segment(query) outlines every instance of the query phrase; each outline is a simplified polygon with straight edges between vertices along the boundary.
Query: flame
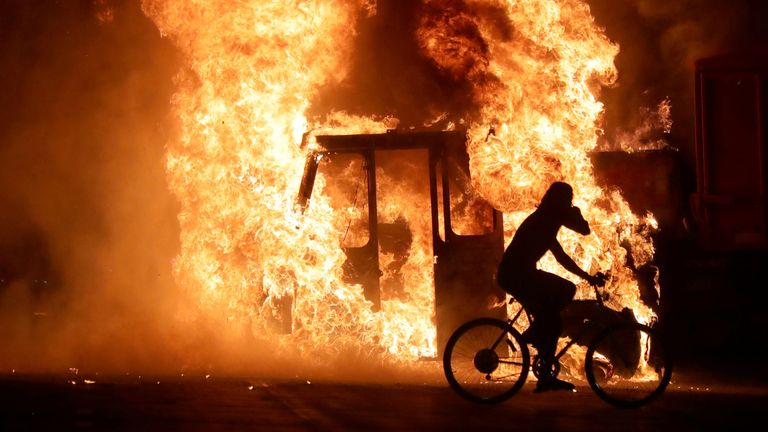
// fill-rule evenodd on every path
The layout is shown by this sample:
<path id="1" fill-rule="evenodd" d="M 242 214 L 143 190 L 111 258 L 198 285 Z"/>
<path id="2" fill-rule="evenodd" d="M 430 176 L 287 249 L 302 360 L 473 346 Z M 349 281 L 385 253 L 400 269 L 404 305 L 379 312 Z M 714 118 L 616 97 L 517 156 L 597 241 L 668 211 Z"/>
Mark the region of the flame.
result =
<path id="1" fill-rule="evenodd" d="M 173 102 L 180 124 L 178 138 L 167 146 L 168 185 L 180 202 L 181 251 L 174 264 L 175 279 L 197 299 L 197 314 L 216 317 L 272 341 L 277 349 L 294 348 L 318 361 L 351 349 L 410 364 L 420 356 L 435 356 L 434 295 L 428 201 L 418 187 L 388 176 L 386 171 L 376 172 L 383 192 L 379 200 L 381 222 L 407 221 L 414 238 L 400 270 L 403 280 L 398 289 L 383 292 L 381 311 L 373 311 L 360 286 L 343 283 L 341 268 L 345 257 L 339 246 L 352 219 L 359 218 L 361 209 L 334 207 L 334 190 L 324 176 L 318 175 L 311 206 L 302 214 L 294 204 L 307 152 L 317 146 L 311 134 L 384 132 L 398 124 L 387 112 L 360 116 L 336 111 L 323 118 L 309 119 L 306 114 L 321 89 L 340 85 L 347 75 L 358 21 L 375 14 L 376 3 L 362 0 L 266 1 L 212 1 L 143 0 L 143 10 L 186 57 L 185 69 L 177 76 L 178 89 Z M 565 248 L 587 271 L 611 271 L 611 306 L 630 306 L 641 321 L 653 319 L 653 312 L 639 301 L 637 280 L 625 264 L 628 252 L 638 266 L 651 261 L 654 251 L 649 234 L 657 227 L 652 215 L 635 216 L 619 192 L 602 190 L 595 181 L 588 153 L 596 147 L 603 104 L 598 100 L 600 87 L 614 84 L 617 74 L 613 61 L 619 50 L 595 23 L 588 6 L 582 0 L 424 0 L 416 35 L 421 52 L 451 79 L 469 82 L 475 108 L 464 113 L 425 115 L 424 125 L 466 114 L 472 180 L 481 195 L 505 213 L 505 234 L 509 240 L 524 217 L 532 211 L 551 181 L 564 180 L 575 186 L 575 203 L 592 223 L 593 235 L 584 238 L 563 230 L 559 237 Z M 548 256 L 540 266 L 576 281 Z M 402 196 L 414 196 L 425 205 L 402 206 Z M 395 257 L 381 250 L 382 268 L 392 263 Z M 591 297 L 591 291 L 581 283 L 579 297 Z M 310 146 L 301 145 L 310 131 Z M 383 282 L 397 278 L 385 273 Z"/>
<path id="2" fill-rule="evenodd" d="M 551 183 L 560 180 L 569 182 L 575 189 L 575 203 L 591 223 L 593 235 L 584 238 L 564 229 L 558 235 L 564 247 L 586 271 L 609 271 L 614 278 L 610 286 L 611 305 L 619 309 L 624 306 L 632 308 L 643 322 L 653 317 L 652 311 L 640 302 L 637 281 L 625 265 L 626 253 L 631 253 L 639 266 L 653 259 L 654 250 L 649 236 L 658 226 L 652 215 L 636 216 L 618 192 L 604 190 L 596 184 L 589 154 L 596 147 L 603 104 L 598 99 L 599 87 L 612 85 L 618 76 L 613 61 L 619 50 L 595 23 L 586 4 L 577 0 L 522 0 L 512 2 L 468 2 L 438 23 L 426 19 L 421 32 L 423 52 L 433 57 L 436 63 L 477 81 L 474 93 L 480 107 L 480 120 L 471 124 L 469 148 L 473 180 L 480 193 L 505 215 L 505 231 L 508 238 L 531 211 Z M 471 31 L 445 28 L 468 13 L 469 5 L 496 7 L 506 15 L 508 31 L 501 31 L 497 20 L 477 18 Z M 577 282 L 581 282 L 560 267 L 551 255 L 547 255 L 539 267 Z M 459 70 L 451 57 L 466 50 L 475 54 L 472 67 Z M 593 298 L 592 290 L 581 283 L 579 297 Z M 449 2 L 434 0 L 425 3 L 444 9 Z M 443 48 L 457 45 L 476 48 L 461 50 Z M 486 44 L 475 43 L 477 33 Z"/>
<path id="3" fill-rule="evenodd" d="M 669 98 L 666 98 L 659 103 L 655 109 L 651 109 L 647 107 L 642 107 L 640 111 L 641 124 L 632 131 L 620 130 L 618 132 L 614 146 L 624 151 L 629 152 L 670 148 L 669 144 L 663 136 L 663 134 L 669 134 L 672 128 L 671 109 L 671 102 Z"/>

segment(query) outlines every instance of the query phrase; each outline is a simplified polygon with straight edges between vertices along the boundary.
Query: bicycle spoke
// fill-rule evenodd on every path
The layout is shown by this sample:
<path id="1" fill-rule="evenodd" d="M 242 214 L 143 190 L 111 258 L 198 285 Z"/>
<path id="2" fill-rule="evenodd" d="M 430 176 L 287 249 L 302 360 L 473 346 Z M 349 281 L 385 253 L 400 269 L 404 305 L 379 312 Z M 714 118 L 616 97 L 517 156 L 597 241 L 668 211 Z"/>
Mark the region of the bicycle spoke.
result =
<path id="1" fill-rule="evenodd" d="M 522 366 L 524 362 L 520 361 L 515 361 L 503 360 L 499 360 L 500 365 L 501 364 L 505 364 L 518 366 Z"/>
<path id="2" fill-rule="evenodd" d="M 493 319 L 479 319 L 468 323 L 459 328 L 451 337 L 446 346 L 443 360 L 446 377 L 453 388 L 461 395 L 473 401 L 488 403 L 497 402 L 506 398 L 517 392 L 524 382 L 528 371 L 528 353 L 524 346 L 520 346 L 515 338 L 509 333 L 510 329 L 505 322 Z"/>
<path id="3" fill-rule="evenodd" d="M 499 380 L 506 380 L 513 377 L 518 377 L 522 374 L 519 373 L 515 373 L 517 374 L 512 374 L 495 377 L 494 379 Z"/>
<path id="4" fill-rule="evenodd" d="M 597 394 L 606 401 L 618 406 L 639 406 L 649 402 L 660 395 L 666 387 L 671 377 L 671 368 L 662 343 L 649 327 L 641 324 L 612 327 L 596 338 L 588 349 L 585 363 L 588 381 Z"/>

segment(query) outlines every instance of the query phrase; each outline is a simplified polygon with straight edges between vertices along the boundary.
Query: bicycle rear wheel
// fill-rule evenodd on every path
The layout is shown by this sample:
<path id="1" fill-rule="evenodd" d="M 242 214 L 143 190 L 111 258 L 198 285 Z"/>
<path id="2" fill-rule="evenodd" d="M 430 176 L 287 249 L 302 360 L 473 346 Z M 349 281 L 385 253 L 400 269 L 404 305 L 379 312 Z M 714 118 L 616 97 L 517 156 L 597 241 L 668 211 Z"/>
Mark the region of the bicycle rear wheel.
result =
<path id="1" fill-rule="evenodd" d="M 446 377 L 451 387 L 460 395 L 472 401 L 480 403 L 498 403 L 510 397 L 522 387 L 526 379 L 530 365 L 530 359 L 527 346 L 521 342 L 521 335 L 504 321 L 491 318 L 480 318 L 466 323 L 459 327 L 448 340 L 443 355 L 443 366 Z"/>
<path id="2" fill-rule="evenodd" d="M 672 370 L 669 354 L 657 333 L 647 325 L 637 323 L 612 326 L 598 335 L 588 348 L 585 361 L 586 374 L 589 384 L 600 398 L 618 407 L 637 407 L 648 403 L 663 393 L 670 381 Z"/>

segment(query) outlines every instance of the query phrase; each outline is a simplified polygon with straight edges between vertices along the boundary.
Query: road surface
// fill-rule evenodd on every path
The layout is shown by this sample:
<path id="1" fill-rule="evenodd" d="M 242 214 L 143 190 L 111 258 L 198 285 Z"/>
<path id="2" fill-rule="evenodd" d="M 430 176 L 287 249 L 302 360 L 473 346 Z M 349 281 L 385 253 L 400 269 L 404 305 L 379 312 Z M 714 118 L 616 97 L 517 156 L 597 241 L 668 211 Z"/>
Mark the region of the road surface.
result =
<path id="1" fill-rule="evenodd" d="M 89 377 L 74 374 L 22 376 L 11 374 L 0 377 L 0 431 L 52 430 L 223 431 L 248 430 L 261 431 L 438 431 L 503 430 L 582 431 L 619 430 L 623 432 L 640 431 L 662 431 L 743 430 L 755 422 L 761 423 L 768 413 L 768 392 L 765 387 L 756 385 L 697 385 L 674 382 L 661 398 L 648 406 L 637 409 L 617 409 L 600 400 L 588 387 L 579 387 L 575 393 L 556 393 L 534 394 L 530 383 L 511 399 L 498 405 L 482 406 L 463 400 L 443 384 L 345 384 L 329 382 L 286 381 L 197 375 L 154 377 L 143 376 Z"/>

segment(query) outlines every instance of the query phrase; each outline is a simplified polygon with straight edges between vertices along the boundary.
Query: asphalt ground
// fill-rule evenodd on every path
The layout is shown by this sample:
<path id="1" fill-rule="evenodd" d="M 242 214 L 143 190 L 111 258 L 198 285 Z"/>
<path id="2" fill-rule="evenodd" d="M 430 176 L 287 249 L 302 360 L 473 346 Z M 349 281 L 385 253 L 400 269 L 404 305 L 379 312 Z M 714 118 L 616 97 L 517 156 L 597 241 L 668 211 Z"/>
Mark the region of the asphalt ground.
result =
<path id="1" fill-rule="evenodd" d="M 81 374 L 28 375 L 10 374 L 0 377 L 0 431 L 128 430 L 145 431 L 244 431 L 415 431 L 516 430 L 583 431 L 617 430 L 628 431 L 661 431 L 744 430 L 764 421 L 768 404 L 768 385 L 758 381 L 732 380 L 702 372 L 675 375 L 667 391 L 658 399 L 645 407 L 630 409 L 616 408 L 602 401 L 584 384 L 579 385 L 576 392 L 533 393 L 533 384 L 529 383 L 515 396 L 499 404 L 487 406 L 465 401 L 439 380 L 423 383 L 366 383 L 318 382 L 304 379 L 280 380 L 252 377 L 225 377 L 197 374 L 170 376 L 88 376 Z"/>

